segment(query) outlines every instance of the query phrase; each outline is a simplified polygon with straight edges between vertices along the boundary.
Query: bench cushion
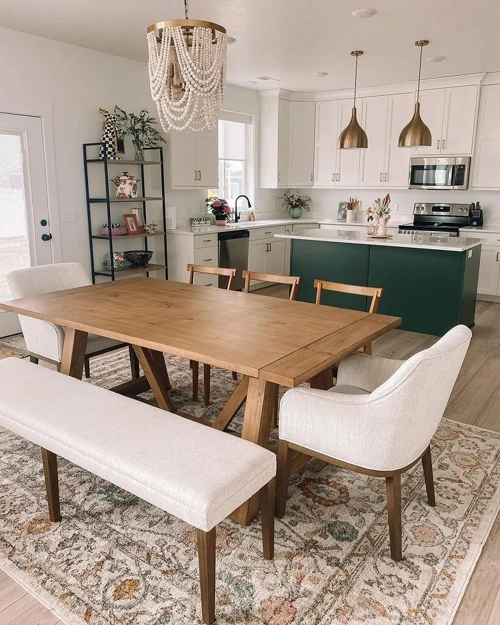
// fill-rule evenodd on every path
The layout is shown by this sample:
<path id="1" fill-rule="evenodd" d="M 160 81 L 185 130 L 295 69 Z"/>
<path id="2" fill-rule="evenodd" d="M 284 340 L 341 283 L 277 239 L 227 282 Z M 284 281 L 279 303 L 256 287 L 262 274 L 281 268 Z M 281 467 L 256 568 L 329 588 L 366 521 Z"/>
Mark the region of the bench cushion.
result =
<path id="1" fill-rule="evenodd" d="M 257 445 L 154 407 L 20 359 L 8 358 L 0 361 L 0 425 L 99 476 L 204 531 L 209 531 L 272 479 L 277 471 L 274 453 Z"/>

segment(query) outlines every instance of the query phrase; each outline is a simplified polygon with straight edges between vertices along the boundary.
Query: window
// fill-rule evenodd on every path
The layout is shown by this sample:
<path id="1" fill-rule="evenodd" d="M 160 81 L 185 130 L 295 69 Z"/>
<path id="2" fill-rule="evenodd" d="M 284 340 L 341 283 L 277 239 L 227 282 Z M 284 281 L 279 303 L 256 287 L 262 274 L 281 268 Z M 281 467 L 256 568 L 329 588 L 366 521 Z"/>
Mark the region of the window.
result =
<path id="1" fill-rule="evenodd" d="M 219 119 L 218 130 L 219 168 L 218 172 L 219 188 L 210 192 L 226 199 L 232 208 L 234 205 L 234 200 L 243 193 L 252 199 L 254 182 L 253 151 L 253 130 L 252 117 L 245 115 L 240 115 L 222 112 L 222 115 L 232 119 Z M 237 121 L 233 118 L 241 118 L 242 121 Z"/>

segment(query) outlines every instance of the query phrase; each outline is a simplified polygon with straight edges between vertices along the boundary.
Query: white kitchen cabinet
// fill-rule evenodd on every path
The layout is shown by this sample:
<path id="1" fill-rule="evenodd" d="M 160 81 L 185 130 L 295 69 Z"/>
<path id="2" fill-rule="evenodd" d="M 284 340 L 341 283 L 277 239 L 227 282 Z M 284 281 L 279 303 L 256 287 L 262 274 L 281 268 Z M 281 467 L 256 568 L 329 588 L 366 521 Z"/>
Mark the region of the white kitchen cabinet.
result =
<path id="1" fill-rule="evenodd" d="M 288 174 L 288 186 L 304 187 L 313 185 L 314 154 L 315 132 L 315 110 L 316 106 L 314 102 L 290 102 L 289 117 Z"/>
<path id="2" fill-rule="evenodd" d="M 324 187 L 350 187 L 358 185 L 360 158 L 361 149 L 347 150 L 339 150 L 338 145 L 339 135 L 348 124 L 352 114 L 352 99 L 340 100 L 325 101 L 316 103 L 315 144 L 314 179 L 314 185 Z M 362 114 L 362 99 L 357 99 L 358 119 Z"/>
<path id="3" fill-rule="evenodd" d="M 251 240 L 249 246 L 248 270 L 260 273 L 266 273 L 266 257 L 268 246 L 268 241 L 263 240 L 253 242 Z"/>
<path id="4" fill-rule="evenodd" d="M 197 133 L 187 132 L 170 132 L 171 183 L 173 188 L 203 188 L 218 187 L 218 136 L 216 130 Z"/>
<path id="5" fill-rule="evenodd" d="M 278 95 L 263 93 L 260 100 L 260 109 L 259 164 L 259 188 L 279 188 L 288 186 L 290 111 L 290 102 L 279 98 Z"/>
<path id="6" fill-rule="evenodd" d="M 486 245 L 482 245 L 481 256 L 478 284 L 478 294 L 490 296 L 498 296 L 500 293 L 500 264 L 499 260 L 500 256 L 500 247 Z"/>
<path id="7" fill-rule="evenodd" d="M 420 92 L 421 110 L 421 117 L 432 133 L 432 146 L 425 146 L 411 149 L 412 155 L 467 155 L 472 154 L 478 94 L 478 85 L 468 85 L 466 86 L 424 90 Z"/>
<path id="8" fill-rule="evenodd" d="M 500 84 L 483 86 L 481 90 L 480 107 L 474 157 L 472 161 L 472 187 L 486 189 L 500 189 Z"/>
<path id="9" fill-rule="evenodd" d="M 403 148 L 399 147 L 399 136 L 402 129 L 407 123 L 408 112 L 412 107 L 414 103 L 414 99 L 413 94 L 409 93 L 388 96 L 388 110 L 385 161 L 385 168 L 384 183 L 387 188 L 408 188 L 409 173 L 410 151 L 408 148 Z"/>
<path id="10" fill-rule="evenodd" d="M 190 235 L 182 234 L 173 231 L 167 233 L 167 259 L 169 280 L 181 282 L 188 282 L 189 276 L 186 266 L 189 263 L 199 264 L 212 267 L 218 267 L 218 238 L 216 233 L 211 233 Z M 195 283 L 207 286 L 217 286 L 217 280 L 213 281 L 213 276 L 205 276 L 201 275 L 195 278 Z"/>
<path id="11" fill-rule="evenodd" d="M 268 250 L 265 254 L 265 261 L 266 273 L 277 275 L 285 275 L 285 239 L 275 239 L 269 242 Z"/>
<path id="12" fill-rule="evenodd" d="M 273 238 L 275 234 L 285 233 L 287 227 L 283 226 L 256 228 L 250 229 L 248 270 L 262 273 L 269 273 L 277 275 L 284 275 L 286 270 L 285 257 L 285 240 Z"/>

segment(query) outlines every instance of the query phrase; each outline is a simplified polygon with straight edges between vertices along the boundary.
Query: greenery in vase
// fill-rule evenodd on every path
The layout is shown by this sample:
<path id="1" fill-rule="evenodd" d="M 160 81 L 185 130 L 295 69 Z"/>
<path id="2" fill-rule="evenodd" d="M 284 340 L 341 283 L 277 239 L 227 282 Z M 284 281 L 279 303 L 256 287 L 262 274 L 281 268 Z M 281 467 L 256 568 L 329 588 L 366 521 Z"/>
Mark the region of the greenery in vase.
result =
<path id="1" fill-rule="evenodd" d="M 229 214 L 231 213 L 231 209 L 226 200 L 214 195 L 207 198 L 205 202 L 208 208 L 214 215 L 218 220 L 226 219 Z"/>
<path id="2" fill-rule="evenodd" d="M 374 220 L 381 222 L 387 223 L 390 218 L 390 211 L 391 213 L 390 205 L 391 199 L 389 193 L 383 198 L 378 198 L 374 201 L 373 206 L 371 206 L 366 210 L 367 220 L 370 222 Z"/>
<path id="3" fill-rule="evenodd" d="M 114 113 L 117 119 L 117 127 L 119 132 L 123 135 L 131 135 L 134 147 L 136 160 L 143 160 L 143 152 L 144 148 L 149 148 L 158 147 L 161 142 L 165 143 L 165 140 L 156 127 L 157 121 L 154 117 L 152 117 L 146 109 L 142 109 L 138 115 L 134 113 L 128 113 L 115 104 Z"/>
<path id="4" fill-rule="evenodd" d="M 287 212 L 293 208 L 300 208 L 307 211 L 310 211 L 310 204 L 312 200 L 309 196 L 304 195 L 300 195 L 298 189 L 294 190 L 286 189 L 283 194 L 284 195 L 278 197 L 278 199 L 283 200 L 282 205 Z"/>

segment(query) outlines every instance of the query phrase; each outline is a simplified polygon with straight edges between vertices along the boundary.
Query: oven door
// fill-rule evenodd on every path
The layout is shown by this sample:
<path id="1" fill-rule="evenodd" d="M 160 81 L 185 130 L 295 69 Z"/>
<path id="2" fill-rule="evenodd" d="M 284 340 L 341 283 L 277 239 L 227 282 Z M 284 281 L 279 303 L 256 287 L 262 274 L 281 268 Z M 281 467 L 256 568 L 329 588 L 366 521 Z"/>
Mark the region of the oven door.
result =
<path id="1" fill-rule="evenodd" d="M 453 189 L 453 176 L 456 158 L 410 158 L 409 189 Z"/>

